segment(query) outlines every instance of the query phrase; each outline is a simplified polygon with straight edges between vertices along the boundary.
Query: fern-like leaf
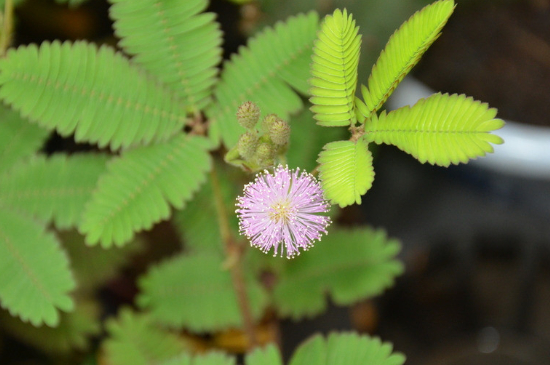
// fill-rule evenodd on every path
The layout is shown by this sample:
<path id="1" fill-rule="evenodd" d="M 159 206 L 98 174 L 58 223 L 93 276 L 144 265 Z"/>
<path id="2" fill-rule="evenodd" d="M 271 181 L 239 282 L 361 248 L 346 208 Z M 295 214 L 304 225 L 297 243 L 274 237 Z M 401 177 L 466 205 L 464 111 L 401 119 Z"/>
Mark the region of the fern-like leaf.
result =
<path id="1" fill-rule="evenodd" d="M 319 175 L 326 198 L 330 200 L 334 204 L 338 204 L 343 207 L 356 203 L 361 204 L 361 197 L 372 185 L 374 178 L 374 172 L 372 164 L 372 155 L 363 139 L 361 138 L 355 142 L 351 141 L 339 141 L 328 143 L 319 154 Z"/>
<path id="2" fill-rule="evenodd" d="M 326 294 L 330 294 L 334 303 L 341 305 L 349 305 L 361 300 L 380 294 L 384 290 L 392 285 L 396 276 L 402 273 L 404 267 L 395 258 L 400 249 L 400 245 L 398 241 L 388 238 L 384 230 L 375 230 L 369 227 L 354 230 L 334 229 L 306 255 L 298 260 L 286 262 L 273 292 L 275 306 L 280 314 L 284 316 L 289 316 L 295 319 L 317 315 L 326 309 Z"/>
<path id="3" fill-rule="evenodd" d="M 48 131 L 35 125 L 31 124 L 22 118 L 20 114 L 4 106 L 0 105 L 0 175 L 11 168 L 16 162 L 36 152 L 42 146 L 49 134 Z"/>
<path id="4" fill-rule="evenodd" d="M 283 364 L 280 352 L 276 346 L 271 344 L 261 348 L 256 348 L 246 356 L 245 361 L 245 365 L 281 365 Z"/>
<path id="5" fill-rule="evenodd" d="M 127 53 L 136 56 L 131 60 L 139 64 L 161 80 L 172 89 L 191 111 L 196 112 L 205 107 L 211 99 L 212 87 L 216 83 L 217 65 L 221 60 L 221 33 L 218 25 L 214 20 L 215 14 L 211 13 L 197 14 L 207 8 L 208 0 L 195 0 L 168 2 L 153 0 L 111 0 L 110 15 L 114 20 L 115 33 L 121 38 L 120 45 Z"/>
<path id="6" fill-rule="evenodd" d="M 209 142 L 201 137 L 180 134 L 165 143 L 137 148 L 128 151 L 108 164 L 107 171 L 99 180 L 98 186 L 84 212 L 83 221 L 79 229 L 86 237 L 87 244 L 93 245 L 99 243 L 104 247 L 110 247 L 113 243 L 120 246 L 131 240 L 136 231 L 151 228 L 153 224 L 170 217 L 170 204 L 180 210 L 205 180 L 207 171 L 211 168 L 211 160 L 208 152 Z"/>
<path id="7" fill-rule="evenodd" d="M 441 30 L 454 10 L 454 0 L 440 0 L 428 6 L 417 12 L 396 31 L 390 38 L 385 48 L 380 55 L 369 76 L 368 87 L 362 86 L 362 93 L 368 112 L 363 114 L 363 121 L 368 118 L 379 109 L 406 75 L 416 64 L 427 49 L 439 36 Z"/>
<path id="8" fill-rule="evenodd" d="M 40 220 L 48 223 L 53 221 L 58 228 L 64 229 L 76 226 L 80 221 L 84 206 L 91 197 L 100 175 L 104 172 L 107 159 L 106 155 L 92 154 L 77 154 L 70 156 L 60 154 L 47 158 L 43 156 L 36 156 L 25 163 L 18 165 L 7 174 L 0 176 L 0 204 L 25 214 L 34 216 Z"/>
<path id="9" fill-rule="evenodd" d="M 213 352 L 211 351 L 205 354 L 197 355 L 193 356 L 189 354 L 183 353 L 167 361 L 162 362 L 158 365 L 235 365 L 236 361 L 235 357 L 229 356 L 227 354 L 220 352 Z"/>
<path id="10" fill-rule="evenodd" d="M 84 237 L 73 230 L 58 232 L 59 239 L 66 250 L 73 268 L 73 272 L 77 285 L 77 291 L 80 296 L 89 294 L 91 298 L 95 291 L 113 277 L 126 265 L 130 263 L 134 255 L 143 251 L 144 243 L 138 240 L 121 248 L 113 248 L 106 250 L 99 246 L 93 247 L 86 246 L 84 242 Z"/>
<path id="11" fill-rule="evenodd" d="M 101 331 L 99 320 L 100 314 L 98 303 L 91 300 L 77 300 L 75 310 L 70 313 L 61 313 L 59 325 L 53 328 L 47 326 L 35 327 L 30 324 L 23 323 L 17 318 L 12 317 L 6 312 L 0 313 L 0 320 L 1 326 L 13 336 L 23 342 L 49 354 L 59 356 L 61 353 L 65 355 L 75 350 L 83 351 L 87 350 L 90 344 L 91 337 L 99 335 Z"/>
<path id="12" fill-rule="evenodd" d="M 58 326 L 60 317 L 58 310 L 71 311 L 75 305 L 68 294 L 75 286 L 69 266 L 67 257 L 56 238 L 51 234 L 45 232 L 43 226 L 31 220 L 0 207 L 0 305 L 4 308 L 8 309 L 11 314 L 19 317 L 24 321 L 39 327 L 44 323 L 50 326 Z"/>
<path id="13" fill-rule="evenodd" d="M 177 256 L 151 269 L 139 282 L 143 293 L 136 299 L 139 306 L 149 310 L 151 314 L 159 323 L 169 326 L 184 327 L 189 330 L 197 332 L 212 331 L 242 326 L 242 320 L 236 296 L 232 284 L 230 272 L 222 267 L 222 258 L 212 253 L 200 253 L 198 254 Z M 257 319 L 262 315 L 267 301 L 266 294 L 260 285 L 252 275 L 246 275 L 247 294 L 253 318 Z"/>
<path id="14" fill-rule="evenodd" d="M 143 365 L 158 364 L 171 358 L 179 354 L 184 351 L 189 351 L 191 347 L 185 340 L 168 331 L 157 326 L 149 315 L 145 314 L 137 314 L 133 312 L 128 308 L 124 308 L 120 311 L 117 319 L 111 319 L 107 321 L 106 326 L 110 337 L 102 344 L 105 352 L 106 363 L 116 365 Z"/>
<path id="15" fill-rule="evenodd" d="M 248 100 L 255 102 L 260 108 L 263 114 L 275 113 L 284 119 L 288 119 L 290 113 L 298 112 L 303 106 L 301 99 L 292 88 L 306 95 L 308 87 L 306 81 L 309 76 L 309 65 L 313 44 L 318 26 L 318 17 L 316 13 L 310 12 L 289 18 L 286 23 L 277 23 L 274 28 L 268 28 L 250 40 L 247 47 L 241 47 L 238 54 L 232 57 L 230 61 L 224 64 L 221 79 L 214 90 L 215 102 L 206 110 L 211 124 L 210 132 L 214 140 L 222 139 L 226 146 L 232 147 L 237 143 L 239 136 L 246 130 L 237 123 L 235 114 L 240 104 Z"/>
<path id="16" fill-rule="evenodd" d="M 359 364 L 386 365 L 402 365 L 405 361 L 405 356 L 399 353 L 393 352 L 393 346 L 389 343 L 384 343 L 377 338 L 355 333 L 330 333 L 326 339 L 320 335 L 316 335 L 308 340 L 297 349 L 290 360 L 289 365 L 355 365 Z"/>
<path id="17" fill-rule="evenodd" d="M 207 251 L 216 252 L 220 254 L 224 254 L 224 249 L 222 241 L 222 236 L 217 219 L 218 214 L 213 190 L 212 179 L 208 179 L 206 183 L 202 186 L 200 191 L 195 194 L 193 198 L 184 209 L 176 211 L 173 217 L 175 227 L 179 232 L 182 238 L 185 247 L 195 252 Z M 234 183 L 232 178 L 239 179 L 233 173 L 237 170 L 219 164 L 215 168 L 220 170 L 219 175 L 225 177 L 219 180 L 220 190 L 223 197 L 224 205 L 229 222 L 234 234 L 238 237 L 238 219 L 235 213 L 235 197 L 240 193 Z"/>
<path id="18" fill-rule="evenodd" d="M 49 129 L 55 129 L 65 137 L 75 132 L 75 140 L 97 143 L 101 146 L 109 145 L 113 149 L 167 139 L 181 129 L 186 120 L 186 111 L 179 100 L 132 65 L 121 55 L 104 46 L 98 49 L 95 45 L 80 41 L 75 43 L 43 42 L 39 49 L 34 45 L 24 46 L 9 50 L 6 57 L 0 60 L 0 98 L 17 110 L 31 121 Z"/>
<path id="19" fill-rule="evenodd" d="M 357 83 L 357 69 L 359 61 L 361 38 L 351 14 L 348 15 L 347 10 L 341 11 L 337 8 L 332 15 L 327 15 L 315 40 L 310 71 L 312 78 L 308 81 L 312 86 L 310 90 L 312 106 L 311 110 L 315 113 L 314 117 L 320 126 L 348 126 L 355 123 L 356 119 L 354 105 L 355 92 Z"/>
<path id="20" fill-rule="evenodd" d="M 492 144 L 500 144 L 504 142 L 499 136 L 489 133 L 502 127 L 505 123 L 496 117 L 496 109 L 490 108 L 487 104 L 462 95 L 451 95 L 438 93 L 420 101 L 412 107 L 407 106 L 388 113 L 384 112 L 367 123 L 365 127 L 365 138 L 378 144 L 384 143 L 394 145 L 400 149 L 412 155 L 421 162 L 444 166 L 452 164 L 465 163 L 474 158 L 493 152 Z"/>

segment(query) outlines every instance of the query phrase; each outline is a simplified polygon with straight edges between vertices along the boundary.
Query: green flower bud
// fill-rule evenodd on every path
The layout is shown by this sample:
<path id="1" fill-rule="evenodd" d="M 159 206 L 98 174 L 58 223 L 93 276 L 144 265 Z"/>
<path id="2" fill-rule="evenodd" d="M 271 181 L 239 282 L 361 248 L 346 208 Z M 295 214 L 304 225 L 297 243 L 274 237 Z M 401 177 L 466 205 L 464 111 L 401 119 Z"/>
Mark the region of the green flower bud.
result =
<path id="1" fill-rule="evenodd" d="M 260 143 L 257 148 L 254 156 L 260 165 L 264 165 L 266 161 L 272 160 L 274 156 L 274 151 L 275 153 L 273 146 L 269 143 L 267 143 L 263 142 L 265 143 Z"/>
<path id="2" fill-rule="evenodd" d="M 259 119 L 260 114 L 260 110 L 258 106 L 253 102 L 247 101 L 241 105 L 238 109 L 237 114 L 237 119 L 240 125 L 245 128 L 250 129 L 254 127 L 257 123 Z"/>
<path id="3" fill-rule="evenodd" d="M 290 138 L 290 128 L 289 124 L 285 121 L 279 119 L 273 123 L 270 127 L 269 131 L 269 135 L 271 139 L 275 144 L 280 146 L 284 145 L 288 143 Z"/>
<path id="4" fill-rule="evenodd" d="M 240 155 L 245 159 L 250 159 L 255 154 L 256 148 L 258 144 L 258 137 L 256 133 L 250 131 L 243 134 L 240 138 L 238 142 L 237 149 Z"/>
<path id="5" fill-rule="evenodd" d="M 264 117 L 262 121 L 262 127 L 264 132 L 268 133 L 270 129 L 272 124 L 276 122 L 277 120 L 281 120 L 280 119 L 276 114 L 269 114 Z"/>

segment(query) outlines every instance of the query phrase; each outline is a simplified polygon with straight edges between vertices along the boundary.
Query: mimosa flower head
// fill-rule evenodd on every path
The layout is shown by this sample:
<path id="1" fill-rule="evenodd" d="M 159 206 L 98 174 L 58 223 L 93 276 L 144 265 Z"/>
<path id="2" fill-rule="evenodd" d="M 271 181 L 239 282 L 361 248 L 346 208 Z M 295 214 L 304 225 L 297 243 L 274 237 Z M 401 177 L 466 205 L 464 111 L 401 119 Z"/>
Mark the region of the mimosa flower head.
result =
<path id="1" fill-rule="evenodd" d="M 254 181 L 245 186 L 244 195 L 237 198 L 237 213 L 239 217 L 240 232 L 250 239 L 251 245 L 259 248 L 267 254 L 273 247 L 275 256 L 279 253 L 282 257 L 285 250 L 288 259 L 300 254 L 300 249 L 308 250 L 316 240 L 320 240 L 322 235 L 327 233 L 326 228 L 331 222 L 329 217 L 317 214 L 329 212 L 330 204 L 324 198 L 322 189 L 319 182 L 310 174 L 299 169 L 291 170 L 285 166 L 280 165 L 271 173 L 267 170 L 258 174 Z"/>

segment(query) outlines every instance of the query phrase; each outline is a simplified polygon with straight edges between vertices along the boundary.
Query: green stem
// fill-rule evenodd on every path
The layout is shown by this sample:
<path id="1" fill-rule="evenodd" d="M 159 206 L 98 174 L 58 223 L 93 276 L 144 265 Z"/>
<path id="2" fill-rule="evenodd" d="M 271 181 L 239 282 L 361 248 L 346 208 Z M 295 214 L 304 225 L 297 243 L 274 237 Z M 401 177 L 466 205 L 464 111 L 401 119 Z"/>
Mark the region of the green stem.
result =
<path id="1" fill-rule="evenodd" d="M 215 164 L 211 172 L 211 179 L 218 218 L 222 239 L 227 257 L 226 262 L 231 274 L 232 282 L 236 295 L 243 322 L 245 333 L 249 341 L 250 347 L 254 347 L 258 344 L 256 332 L 245 283 L 242 267 L 242 260 L 244 247 L 235 240 L 231 232 L 221 190 L 218 176 Z"/>
<path id="2" fill-rule="evenodd" d="M 13 0 L 6 0 L 5 3 L 4 13 L 2 17 L 2 26 L 0 38 L 0 56 L 4 56 L 6 52 L 11 43 L 13 30 L 13 12 L 14 8 L 13 4 Z"/>

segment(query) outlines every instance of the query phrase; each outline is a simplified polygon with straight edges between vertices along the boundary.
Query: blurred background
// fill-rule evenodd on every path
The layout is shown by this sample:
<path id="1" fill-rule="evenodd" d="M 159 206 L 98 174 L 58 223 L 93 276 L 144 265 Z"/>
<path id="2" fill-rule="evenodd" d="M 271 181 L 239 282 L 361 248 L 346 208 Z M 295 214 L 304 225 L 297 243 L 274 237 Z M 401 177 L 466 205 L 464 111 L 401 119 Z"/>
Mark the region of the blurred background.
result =
<path id="1" fill-rule="evenodd" d="M 284 322 L 282 329 L 286 353 L 290 353 L 299 341 L 316 331 L 355 329 L 379 335 L 407 355 L 409 365 L 484 365 L 550 365 L 550 131 L 550 0 L 458 0 L 456 10 L 440 37 L 413 71 L 413 77 L 420 82 L 420 91 L 401 87 L 387 108 L 394 108 L 411 102 L 431 89 L 451 93 L 464 93 L 498 108 L 500 117 L 511 122 L 502 131 L 522 138 L 505 144 L 501 159 L 490 157 L 462 166 L 453 166 L 447 169 L 421 165 L 411 157 L 391 147 L 380 147 L 375 150 L 376 180 L 360 206 L 347 209 L 341 219 L 348 225 L 365 224 L 386 228 L 390 236 L 401 238 L 406 271 L 393 288 L 375 301 L 359 303 L 352 308 L 333 308 L 323 317 L 298 323 Z M 294 14 L 314 9 L 325 15 L 336 7 L 348 9 L 357 21 L 363 41 L 359 74 L 365 84 L 372 65 L 392 32 L 414 12 L 430 2 L 425 0 L 290 0 L 232 1 L 214 0 L 209 10 L 217 13 L 224 33 L 224 53 L 227 58 L 256 31 Z M 57 3 L 53 0 L 17 0 L 15 45 L 56 39 L 67 40 L 85 39 L 117 46 L 108 15 L 108 3 L 103 0 L 88 0 L 77 6 Z M 0 348 L 0 364 L 15 356 L 31 359 L 39 355 L 4 333 Z M 54 135 L 47 147 L 48 152 L 89 148 Z"/>

